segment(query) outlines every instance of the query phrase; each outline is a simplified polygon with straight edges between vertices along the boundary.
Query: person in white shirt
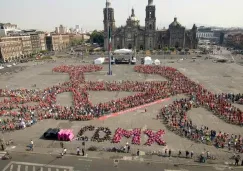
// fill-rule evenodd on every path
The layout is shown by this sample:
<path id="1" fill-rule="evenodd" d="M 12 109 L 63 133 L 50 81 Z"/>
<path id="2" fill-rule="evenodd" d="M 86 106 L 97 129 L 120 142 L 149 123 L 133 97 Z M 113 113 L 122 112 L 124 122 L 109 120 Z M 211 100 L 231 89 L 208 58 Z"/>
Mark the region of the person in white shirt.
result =
<path id="1" fill-rule="evenodd" d="M 33 152 L 34 147 L 34 143 L 32 139 L 30 142 L 30 150 L 32 150 Z"/>

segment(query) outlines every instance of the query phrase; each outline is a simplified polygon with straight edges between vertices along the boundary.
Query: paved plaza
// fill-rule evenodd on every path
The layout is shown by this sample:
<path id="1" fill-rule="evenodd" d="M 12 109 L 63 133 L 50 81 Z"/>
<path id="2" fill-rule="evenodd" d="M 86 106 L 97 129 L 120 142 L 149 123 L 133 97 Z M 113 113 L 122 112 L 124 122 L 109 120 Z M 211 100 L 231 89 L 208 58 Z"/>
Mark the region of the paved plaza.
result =
<path id="1" fill-rule="evenodd" d="M 35 142 L 35 147 L 48 148 L 52 152 L 51 148 L 56 149 L 60 148 L 60 142 L 56 141 L 45 140 L 41 138 L 43 134 L 47 129 L 56 127 L 73 129 L 76 136 L 81 127 L 88 125 L 110 127 L 113 136 L 116 128 L 120 127 L 128 130 L 133 128 L 150 129 L 157 131 L 162 128 L 166 133 L 163 138 L 166 142 L 168 146 L 162 147 L 154 144 L 150 147 L 141 145 L 139 146 L 132 145 L 131 149 L 134 154 L 138 148 L 145 151 L 170 149 L 175 152 L 188 150 L 196 153 L 200 153 L 206 150 L 210 151 L 217 156 L 229 156 L 228 150 L 221 150 L 214 147 L 203 144 L 198 144 L 174 134 L 168 130 L 163 123 L 156 119 L 156 116 L 164 105 L 170 104 L 173 100 L 185 97 L 184 95 L 176 95 L 164 102 L 147 107 L 147 113 L 143 108 L 101 121 L 97 119 L 83 122 L 79 121 L 53 120 L 45 120 L 38 123 L 31 127 L 26 129 L 4 134 L 4 139 L 14 139 L 14 147 L 9 147 L 10 152 L 18 148 L 24 148 L 29 143 L 31 139 Z M 205 60 L 205 57 L 197 58 L 194 62 L 192 56 L 188 56 L 182 61 L 180 56 L 175 59 L 166 59 L 162 56 L 156 56 L 162 61 L 162 65 L 170 66 L 176 68 L 185 75 L 206 88 L 216 93 L 243 93 L 243 66 L 233 63 L 214 63 L 211 59 Z M 17 89 L 15 88 L 41 89 L 70 80 L 68 74 L 62 73 L 56 73 L 52 72 L 52 68 L 62 65 L 85 65 L 78 59 L 64 59 L 58 59 L 54 62 L 39 63 L 31 62 L 18 65 L 26 68 L 16 73 L 6 75 L 2 74 L 0 78 L 0 87 L 2 88 Z M 125 80 L 138 81 L 165 81 L 166 79 L 160 76 L 136 73 L 132 70 L 134 66 L 128 65 L 116 65 L 112 66 L 113 76 L 106 76 L 108 65 L 103 65 L 103 70 L 95 73 L 85 73 L 86 80 L 95 81 L 120 81 Z M 243 132 L 243 128 L 226 123 L 213 115 L 205 109 L 200 107 L 191 110 L 188 114 L 191 120 L 199 126 L 204 125 L 217 131 L 239 134 Z M 95 92 L 89 91 L 89 97 L 94 104 L 128 96 L 133 92 L 105 92 L 103 91 Z M 58 95 L 58 103 L 64 106 L 72 106 L 72 93 L 63 93 Z M 75 152 L 76 146 L 81 146 L 81 141 L 65 142 L 65 144 L 69 150 Z M 102 148 L 111 146 L 110 142 L 97 143 L 88 141 L 87 146 L 97 146 Z M 123 146 L 128 141 L 131 145 L 131 140 L 123 138 L 120 144 L 112 144 L 112 146 Z M 148 136 L 142 135 L 141 144 L 146 142 Z M 84 134 L 91 138 L 94 132 L 88 132 Z M 84 58 L 90 64 L 93 58 Z M 238 105 L 236 106 L 243 110 L 242 106 Z M 61 151 L 56 150 L 56 154 Z M 36 87 L 32 87 L 35 83 Z"/>
<path id="2" fill-rule="evenodd" d="M 135 170 L 146 171 L 150 170 L 157 171 L 206 171 L 204 170 L 211 171 L 228 171 L 233 169 L 237 171 L 243 169 L 240 167 L 234 167 L 218 165 L 198 165 L 192 164 L 188 166 L 183 164 L 177 165 L 175 163 L 163 161 L 164 162 L 158 162 L 136 161 L 130 161 L 118 160 L 104 159 L 86 158 L 80 157 L 66 156 L 62 158 L 56 158 L 55 156 L 47 155 L 41 155 L 35 154 L 31 155 L 21 154 L 16 154 L 14 160 L 9 162 L 7 161 L 0 161 L 0 170 L 5 171 L 98 171 L 96 170 L 103 171 L 114 171 Z"/>

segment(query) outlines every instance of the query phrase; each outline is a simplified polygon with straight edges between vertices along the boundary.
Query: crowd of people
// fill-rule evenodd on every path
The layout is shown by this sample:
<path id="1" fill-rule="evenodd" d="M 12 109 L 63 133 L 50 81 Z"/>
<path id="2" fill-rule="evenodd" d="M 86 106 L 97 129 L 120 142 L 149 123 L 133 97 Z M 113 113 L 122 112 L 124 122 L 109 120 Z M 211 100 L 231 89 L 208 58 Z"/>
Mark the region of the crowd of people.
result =
<path id="1" fill-rule="evenodd" d="M 69 74 L 70 80 L 47 88 L 43 90 L 35 90 L 19 89 L 15 90 L 3 89 L 0 90 L 0 96 L 5 98 L 0 102 L 1 114 L 1 126 L 2 130 L 9 130 L 20 129 L 33 124 L 40 120 L 52 118 L 53 119 L 84 120 L 88 120 L 108 114 L 118 112 L 130 108 L 138 106 L 174 95 L 179 94 L 187 94 L 189 98 L 176 101 L 171 105 L 162 109 L 161 117 L 164 118 L 168 125 L 176 129 L 178 133 L 183 132 L 188 135 L 194 135 L 190 137 L 200 137 L 203 142 L 212 142 L 217 144 L 220 148 L 223 144 L 228 142 L 224 139 L 228 139 L 227 134 L 214 131 L 207 128 L 199 129 L 195 129 L 187 117 L 186 111 L 193 107 L 202 106 L 213 112 L 216 115 L 228 122 L 238 125 L 243 125 L 243 114 L 241 110 L 233 106 L 231 103 L 241 101 L 243 95 L 225 94 L 217 95 L 207 90 L 203 86 L 192 81 L 184 75 L 174 68 L 170 67 L 138 65 L 134 67 L 134 71 L 146 74 L 157 74 L 165 77 L 168 81 L 156 82 L 142 82 L 132 81 L 110 82 L 86 81 L 83 73 L 90 72 L 100 71 L 103 66 L 95 65 L 69 66 L 63 65 L 53 69 L 53 72 L 61 72 Z M 95 105 L 89 100 L 89 90 L 96 91 L 132 91 L 137 92 L 137 94 L 102 103 Z M 57 95 L 64 92 L 73 92 L 73 106 L 68 108 L 57 103 Z M 237 146 L 242 146 L 242 140 L 241 136 L 237 136 L 237 142 L 231 142 Z M 211 141 L 206 140 L 211 139 Z"/>
<path id="2" fill-rule="evenodd" d="M 175 69 L 170 67 L 150 66 L 136 66 L 135 70 L 143 73 L 158 74 L 167 78 L 170 85 L 174 89 L 173 94 L 181 94 L 183 93 L 188 95 L 188 99 L 182 99 L 174 101 L 173 104 L 166 106 L 161 109 L 161 113 L 158 118 L 162 117 L 168 127 L 176 133 L 198 142 L 214 145 L 219 148 L 223 148 L 227 145 L 229 149 L 233 148 L 238 151 L 243 152 L 243 140 L 242 135 L 232 135 L 225 133 L 212 130 L 205 126 L 199 127 L 193 125 L 192 121 L 188 118 L 187 113 L 192 107 L 197 107 L 201 106 L 213 112 L 217 116 L 227 122 L 241 126 L 243 125 L 243 113 L 240 109 L 233 106 L 232 103 L 233 102 L 240 99 L 240 95 L 234 95 L 222 94 L 218 95 L 211 92 L 207 90 L 201 85 L 197 84 L 189 79 L 181 73 Z"/>

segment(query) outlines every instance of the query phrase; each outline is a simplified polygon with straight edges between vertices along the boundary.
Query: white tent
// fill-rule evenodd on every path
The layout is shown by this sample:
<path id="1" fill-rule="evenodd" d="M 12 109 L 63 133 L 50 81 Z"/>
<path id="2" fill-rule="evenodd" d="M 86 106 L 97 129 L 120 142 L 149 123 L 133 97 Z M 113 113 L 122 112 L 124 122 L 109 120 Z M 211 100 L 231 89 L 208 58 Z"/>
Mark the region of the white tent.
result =
<path id="1" fill-rule="evenodd" d="M 117 49 L 119 50 L 115 50 L 114 53 L 117 54 L 122 54 L 133 53 L 133 51 L 129 49 Z"/>
<path id="2" fill-rule="evenodd" d="M 144 65 L 152 65 L 153 61 L 152 61 L 151 57 L 148 57 L 148 56 L 144 58 Z"/>
<path id="3" fill-rule="evenodd" d="M 103 64 L 105 60 L 105 58 L 98 58 L 94 60 L 94 64 L 100 65 L 98 64 Z"/>
<path id="4" fill-rule="evenodd" d="M 160 62 L 157 58 L 154 62 L 155 65 L 160 65 Z"/>

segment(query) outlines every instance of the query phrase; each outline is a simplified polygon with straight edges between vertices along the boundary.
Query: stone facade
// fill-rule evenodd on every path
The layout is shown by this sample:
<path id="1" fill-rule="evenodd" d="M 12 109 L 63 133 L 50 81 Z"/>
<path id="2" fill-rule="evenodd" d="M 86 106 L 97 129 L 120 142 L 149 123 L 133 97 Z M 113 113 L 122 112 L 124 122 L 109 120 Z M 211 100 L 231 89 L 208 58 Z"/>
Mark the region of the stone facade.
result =
<path id="1" fill-rule="evenodd" d="M 10 62 L 10 61 L 22 58 L 22 45 L 21 41 L 7 41 L 5 42 L 0 42 L 0 60 L 4 62 Z"/>
<path id="2" fill-rule="evenodd" d="M 66 34 L 64 35 L 57 34 L 53 34 L 51 35 L 46 37 L 46 42 L 47 50 L 52 51 L 60 51 L 68 47 L 69 47 L 70 43 L 70 36 Z"/>
<path id="3" fill-rule="evenodd" d="M 3 37 L 1 38 L 1 42 L 7 42 L 16 41 L 20 41 L 22 44 L 22 48 L 24 57 L 27 57 L 31 55 L 32 53 L 32 48 L 31 39 L 29 35 L 28 34 L 24 35 L 26 34 L 22 34 L 21 36 L 15 36 Z"/>
<path id="4" fill-rule="evenodd" d="M 132 9 L 132 13 L 127 20 L 125 26 L 117 27 L 115 25 L 114 10 L 111 6 L 110 2 L 107 3 L 108 8 L 108 23 L 107 21 L 107 10 L 105 7 L 103 12 L 104 14 L 104 21 L 103 19 L 104 27 L 104 48 L 107 50 L 108 41 L 107 26 L 109 22 L 109 24 L 112 34 L 111 38 L 112 42 L 112 48 L 117 49 L 124 48 L 142 50 L 148 50 L 161 49 L 165 47 L 177 47 L 194 49 L 197 48 L 198 39 L 196 38 L 197 28 L 194 24 L 192 29 L 188 30 L 177 21 L 177 18 L 174 18 L 174 21 L 170 24 L 168 29 L 164 29 L 160 30 L 156 29 L 156 7 L 153 3 L 153 0 L 148 0 L 148 4 L 146 7 L 146 11 L 145 26 L 140 26 L 140 22 L 135 15 L 134 9 Z"/>
<path id="5" fill-rule="evenodd" d="M 38 33 L 30 33 L 31 44 L 32 46 L 32 51 L 33 53 L 37 53 L 41 51 L 40 37 L 39 37 Z"/>
<path id="6" fill-rule="evenodd" d="M 42 51 L 48 50 L 46 48 L 46 35 L 43 33 L 39 33 L 38 36 L 39 34 L 40 43 L 40 47 Z"/>

